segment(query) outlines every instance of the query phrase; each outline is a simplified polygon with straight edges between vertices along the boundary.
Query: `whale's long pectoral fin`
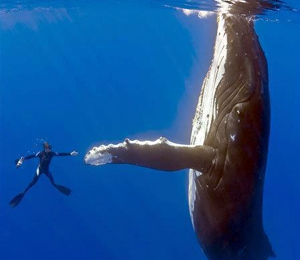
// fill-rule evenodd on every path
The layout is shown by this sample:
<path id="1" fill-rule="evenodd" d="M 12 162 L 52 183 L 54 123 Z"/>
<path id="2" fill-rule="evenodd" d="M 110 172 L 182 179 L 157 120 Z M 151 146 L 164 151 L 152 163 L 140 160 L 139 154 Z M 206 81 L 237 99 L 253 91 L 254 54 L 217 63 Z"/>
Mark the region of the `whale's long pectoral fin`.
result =
<path id="1" fill-rule="evenodd" d="M 216 153 L 215 149 L 209 146 L 193 145 L 184 145 L 173 143 L 162 137 L 154 141 L 132 141 L 126 138 L 125 142 L 115 145 L 110 144 L 106 146 L 102 145 L 91 149 L 85 156 L 84 163 L 97 166 L 109 163 L 116 164 L 130 164 L 165 171 L 175 171 L 185 169 L 194 169 L 203 173 L 207 172 L 212 167 Z"/>

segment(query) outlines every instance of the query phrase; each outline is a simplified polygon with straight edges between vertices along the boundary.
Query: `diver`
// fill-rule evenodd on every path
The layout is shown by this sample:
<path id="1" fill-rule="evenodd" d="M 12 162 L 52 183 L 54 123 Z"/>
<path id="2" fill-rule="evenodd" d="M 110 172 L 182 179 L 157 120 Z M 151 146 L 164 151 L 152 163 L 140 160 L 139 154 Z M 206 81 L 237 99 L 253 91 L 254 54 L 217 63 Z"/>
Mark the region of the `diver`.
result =
<path id="1" fill-rule="evenodd" d="M 56 184 L 52 175 L 49 169 L 49 166 L 53 157 L 56 156 L 77 156 L 79 152 L 73 151 L 70 153 L 61 153 L 53 152 L 51 146 L 48 142 L 44 142 L 43 147 L 43 151 L 41 151 L 35 154 L 27 156 L 28 157 L 22 157 L 19 159 L 15 160 L 16 166 L 18 168 L 22 165 L 23 161 L 37 157 L 39 158 L 40 162 L 37 169 L 33 179 L 23 192 L 19 194 L 11 200 L 10 205 L 10 206 L 14 207 L 18 205 L 22 199 L 23 197 L 30 188 L 36 184 L 41 174 L 45 174 L 50 180 L 52 185 L 56 188 L 62 193 L 66 195 L 70 195 L 71 191 L 70 189 L 61 185 Z"/>

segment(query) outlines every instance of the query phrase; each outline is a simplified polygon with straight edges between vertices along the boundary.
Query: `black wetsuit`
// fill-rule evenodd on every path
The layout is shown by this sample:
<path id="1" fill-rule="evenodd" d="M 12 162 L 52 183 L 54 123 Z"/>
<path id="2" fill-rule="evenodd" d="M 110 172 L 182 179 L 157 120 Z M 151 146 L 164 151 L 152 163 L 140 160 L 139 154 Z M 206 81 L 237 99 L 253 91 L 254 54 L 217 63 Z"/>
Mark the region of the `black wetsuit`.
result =
<path id="1" fill-rule="evenodd" d="M 36 184 L 41 174 L 45 174 L 50 180 L 52 185 L 56 188 L 62 193 L 66 195 L 70 195 L 71 191 L 70 189 L 61 185 L 55 183 L 52 175 L 49 169 L 49 166 L 53 157 L 56 156 L 68 156 L 72 154 L 70 153 L 58 153 L 50 151 L 48 152 L 42 151 L 35 154 L 25 157 L 24 160 L 26 160 L 34 158 L 39 157 L 40 162 L 35 175 L 34 176 L 33 180 L 31 182 L 22 193 L 18 194 L 10 203 L 11 206 L 14 207 L 19 204 L 25 194 L 30 188 Z"/>
<path id="2" fill-rule="evenodd" d="M 53 157 L 56 156 L 68 156 L 72 154 L 70 153 L 59 153 L 51 151 L 49 152 L 42 151 L 35 154 L 31 155 L 30 155 L 24 158 L 24 160 L 33 159 L 31 158 L 39 157 L 40 163 L 37 170 L 39 170 L 39 171 L 38 175 L 44 173 L 47 175 L 49 172 L 49 166 Z"/>
<path id="3" fill-rule="evenodd" d="M 40 174 L 42 174 L 44 173 L 50 180 L 52 184 L 56 187 L 57 187 L 57 184 L 54 183 L 54 180 L 52 175 L 50 171 L 49 170 L 49 166 L 53 157 L 56 156 L 68 156 L 72 154 L 70 153 L 58 153 L 51 151 L 48 152 L 43 151 L 36 153 L 37 154 L 30 155 L 24 158 L 24 160 L 33 159 L 31 158 L 39 157 L 40 162 L 35 175 L 32 181 L 25 190 L 24 193 L 26 193 L 28 189 L 29 189 L 36 183 L 39 178 Z"/>

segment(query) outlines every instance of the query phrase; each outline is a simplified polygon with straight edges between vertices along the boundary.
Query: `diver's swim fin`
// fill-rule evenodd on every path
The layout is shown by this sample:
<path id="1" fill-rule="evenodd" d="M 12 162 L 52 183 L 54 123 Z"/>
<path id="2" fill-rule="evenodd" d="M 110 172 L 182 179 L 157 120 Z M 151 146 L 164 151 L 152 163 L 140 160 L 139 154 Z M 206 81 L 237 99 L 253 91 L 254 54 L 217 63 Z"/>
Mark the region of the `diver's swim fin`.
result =
<path id="1" fill-rule="evenodd" d="M 70 189 L 61 185 L 56 184 L 55 187 L 62 193 L 68 196 L 70 195 L 71 191 Z"/>
<path id="2" fill-rule="evenodd" d="M 10 206 L 13 207 L 17 206 L 21 201 L 23 197 L 25 194 L 26 193 L 21 193 L 19 194 L 10 201 Z"/>

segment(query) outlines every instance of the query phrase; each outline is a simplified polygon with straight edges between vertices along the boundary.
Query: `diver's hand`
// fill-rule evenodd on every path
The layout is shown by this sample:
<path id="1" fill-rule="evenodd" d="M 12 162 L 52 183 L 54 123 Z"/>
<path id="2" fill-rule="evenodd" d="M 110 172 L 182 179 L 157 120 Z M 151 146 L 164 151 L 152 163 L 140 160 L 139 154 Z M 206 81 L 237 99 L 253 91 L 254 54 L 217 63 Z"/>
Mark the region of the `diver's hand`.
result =
<path id="1" fill-rule="evenodd" d="M 22 164 L 24 160 L 24 157 L 21 157 L 18 161 L 16 165 L 17 168 L 21 167 Z"/>
<path id="2" fill-rule="evenodd" d="M 78 154 L 78 152 L 74 151 L 72 151 L 71 154 L 71 156 L 77 156 Z"/>

